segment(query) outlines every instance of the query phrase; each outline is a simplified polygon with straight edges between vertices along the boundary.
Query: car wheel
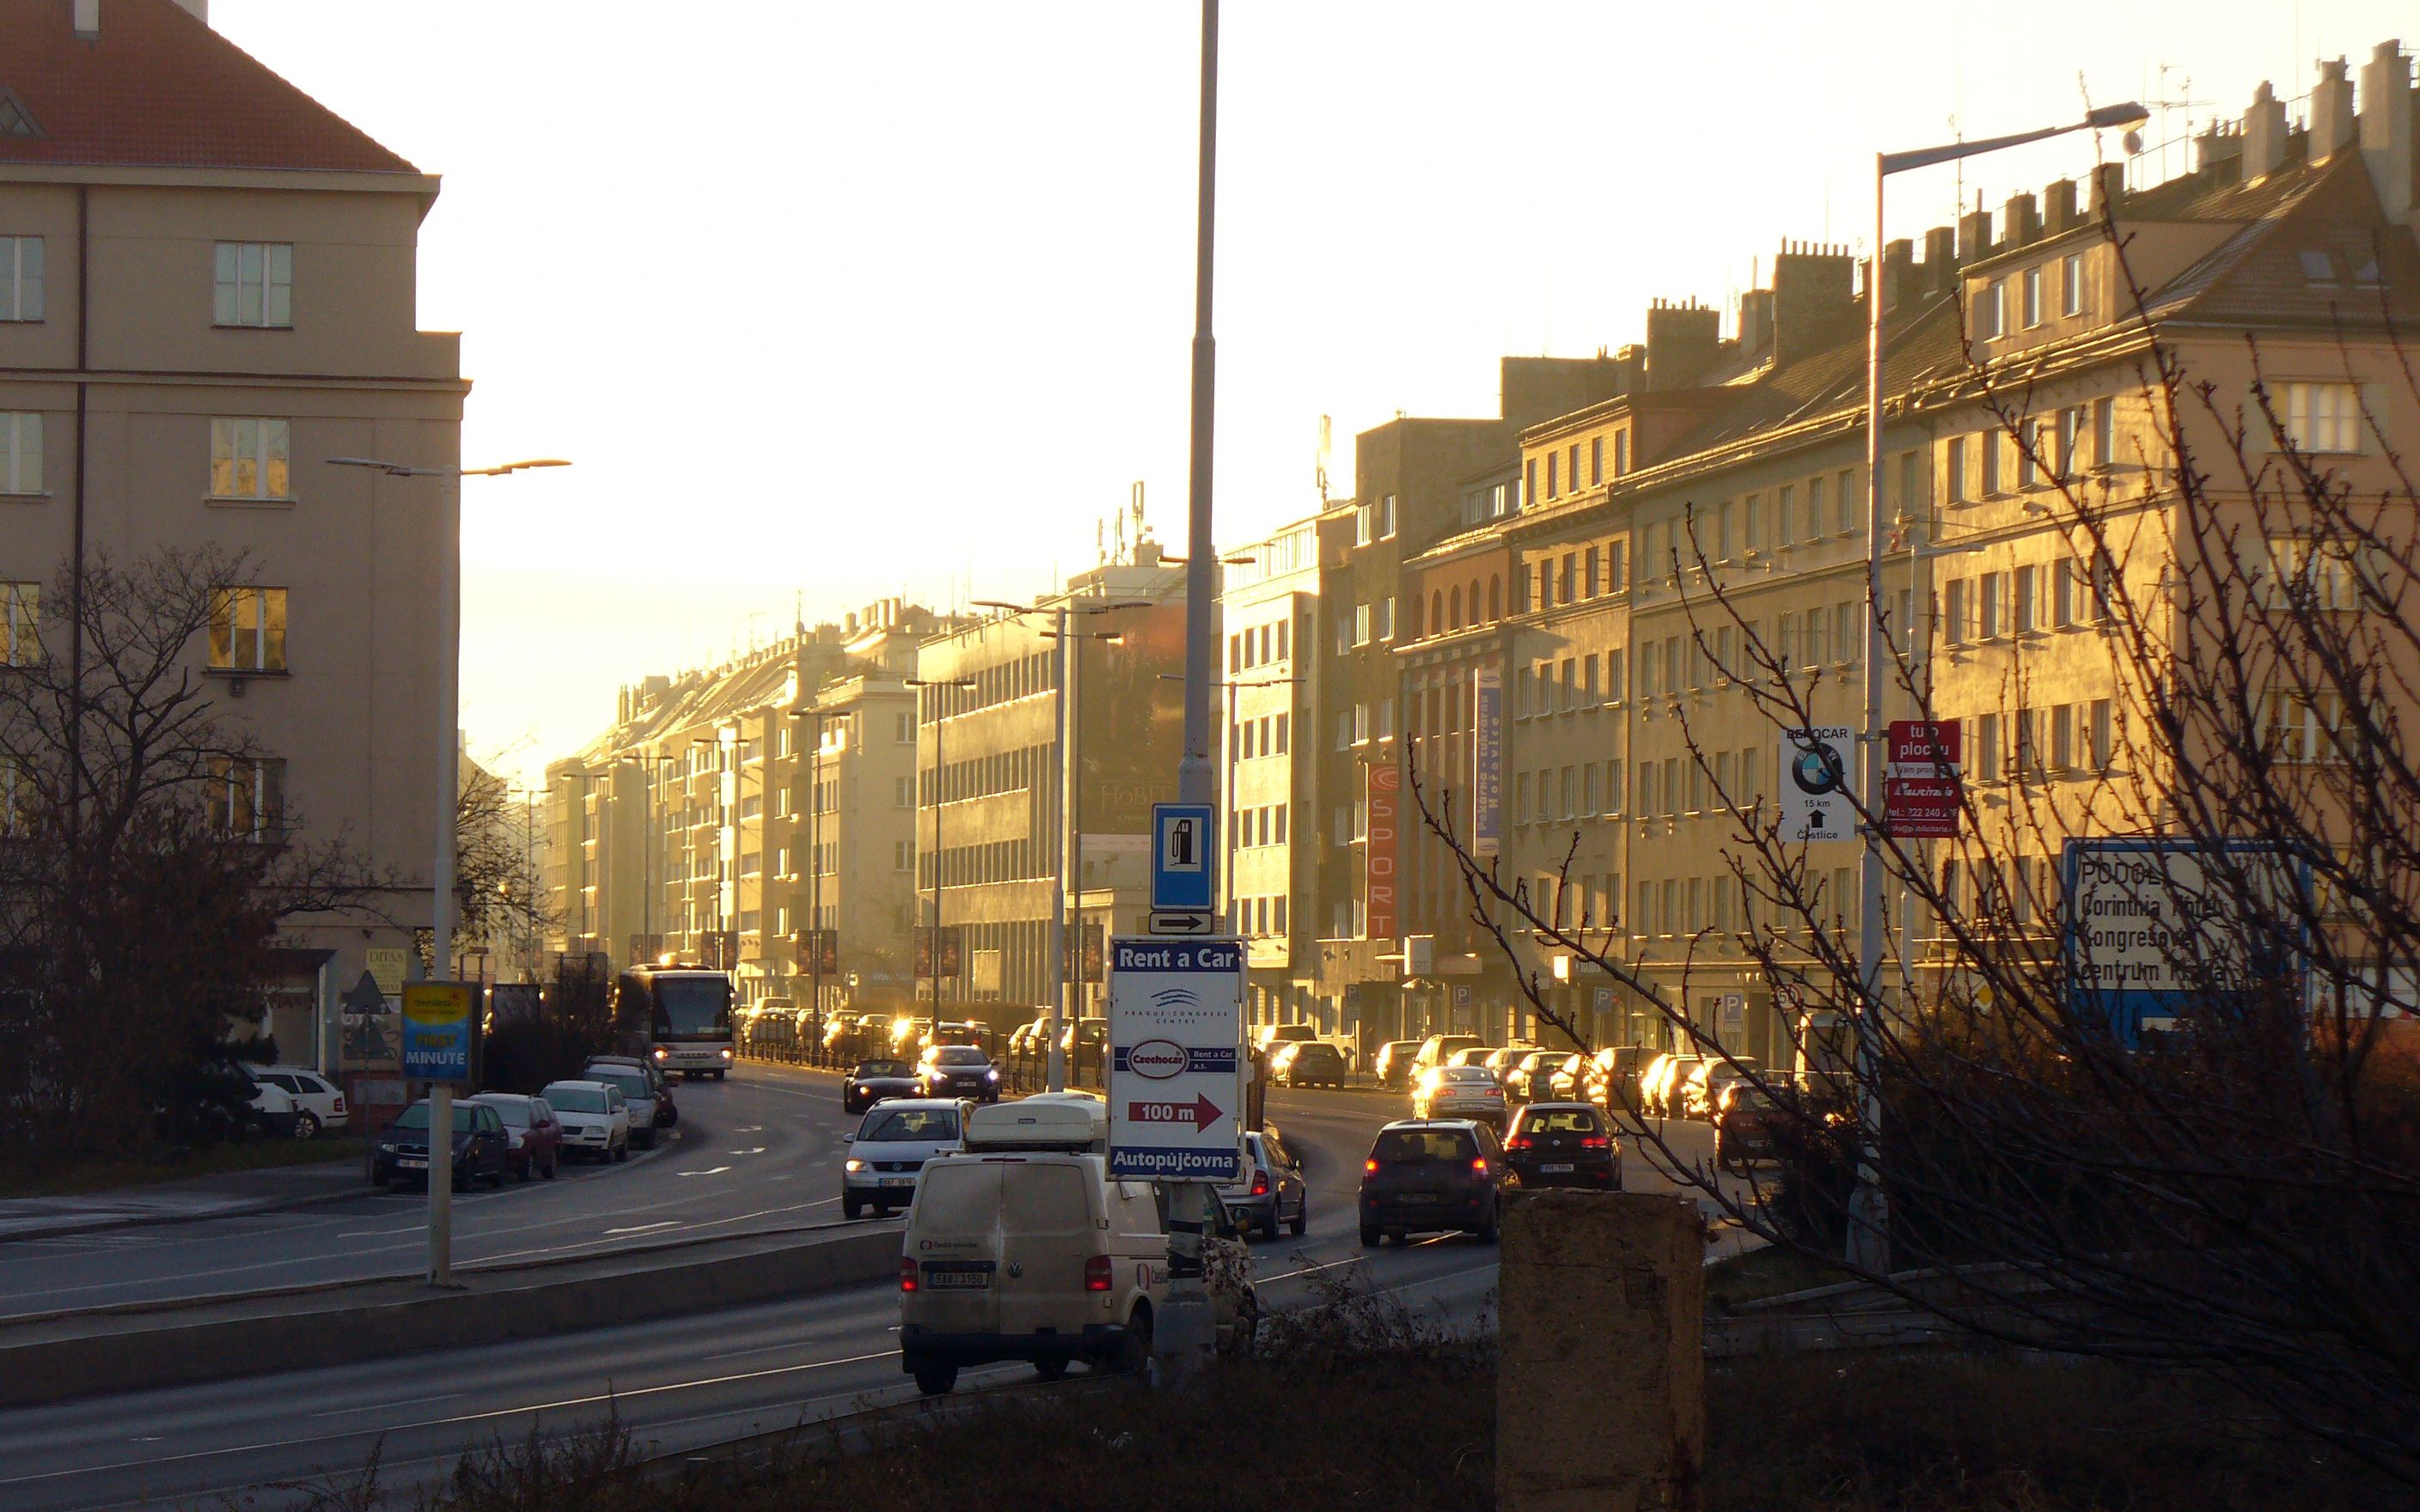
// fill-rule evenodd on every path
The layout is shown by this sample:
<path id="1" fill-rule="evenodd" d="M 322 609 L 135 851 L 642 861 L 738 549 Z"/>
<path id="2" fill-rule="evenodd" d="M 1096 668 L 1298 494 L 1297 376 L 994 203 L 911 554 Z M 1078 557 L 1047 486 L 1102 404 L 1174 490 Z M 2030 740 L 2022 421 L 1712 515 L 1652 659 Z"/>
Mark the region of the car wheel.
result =
<path id="1" fill-rule="evenodd" d="M 842 1204 L 845 1218 L 852 1222 L 862 1217 L 864 1210 L 863 1202 L 853 1194 L 843 1194 Z"/>
<path id="2" fill-rule="evenodd" d="M 1295 1215 L 1288 1224 L 1289 1232 L 1295 1237 L 1304 1237 L 1307 1231 L 1308 1220 L 1307 1196 Z"/>
<path id="3" fill-rule="evenodd" d="M 958 1372 L 954 1365 L 918 1368 L 914 1373 L 914 1379 L 921 1393 L 927 1396 L 946 1396 L 954 1389 Z"/>
<path id="4" fill-rule="evenodd" d="M 873 1205 L 874 1217 L 878 1221 L 887 1220 L 892 1214 L 892 1209 L 889 1203 L 876 1200 Z"/>
<path id="5" fill-rule="evenodd" d="M 1381 1246 L 1384 1236 L 1377 1227 L 1366 1225 L 1359 1228 L 1359 1242 L 1363 1248 L 1376 1248 Z"/>
<path id="6" fill-rule="evenodd" d="M 650 1129 L 637 1138 L 637 1143 L 642 1149 L 651 1149 L 655 1148 L 657 1139 L 655 1131 Z"/>
<path id="7" fill-rule="evenodd" d="M 721 1070 L 717 1070 L 712 1072 L 713 1079 L 719 1082 L 725 1080 L 725 1072 Z"/>
<path id="8" fill-rule="evenodd" d="M 559 1160 L 559 1155 L 551 1153 L 543 1168 L 543 1175 L 546 1180 L 552 1180 L 557 1178 Z"/>
<path id="9" fill-rule="evenodd" d="M 1479 1242 L 1482 1244 L 1496 1244 L 1498 1239 L 1498 1215 L 1495 1211 L 1491 1211 L 1482 1225 L 1473 1231 Z"/>
<path id="10" fill-rule="evenodd" d="M 369 1174 L 369 1182 L 377 1190 L 383 1191 L 387 1189 L 390 1179 L 387 1173 L 373 1169 Z"/>
<path id="11" fill-rule="evenodd" d="M 321 1124 L 317 1116 L 307 1111 L 301 1111 L 295 1116 L 292 1132 L 297 1140 L 308 1140 L 316 1138 L 320 1132 Z"/>
<path id="12" fill-rule="evenodd" d="M 1049 1357 L 1033 1362 L 1037 1375 L 1045 1381 L 1057 1381 L 1065 1377 L 1069 1369 L 1069 1361 L 1063 1357 Z"/>
<path id="13" fill-rule="evenodd" d="M 1134 1315 L 1129 1320 L 1124 1342 L 1120 1367 L 1125 1373 L 1140 1374 L 1148 1368 L 1153 1350 L 1153 1319 L 1148 1304 L 1139 1304 Z"/>
<path id="14" fill-rule="evenodd" d="M 519 1182 L 525 1184 L 532 1180 L 535 1174 L 535 1165 L 534 1158 L 526 1156 L 519 1162 L 514 1164 L 514 1175 Z"/>
<path id="15" fill-rule="evenodd" d="M 488 1181 L 491 1190 L 501 1190 L 504 1185 L 506 1174 L 504 1164 L 500 1160 L 488 1176 Z"/>
<path id="16" fill-rule="evenodd" d="M 627 1163 L 629 1157 L 629 1147 L 626 1140 L 613 1148 L 612 1158 L 615 1163 Z"/>

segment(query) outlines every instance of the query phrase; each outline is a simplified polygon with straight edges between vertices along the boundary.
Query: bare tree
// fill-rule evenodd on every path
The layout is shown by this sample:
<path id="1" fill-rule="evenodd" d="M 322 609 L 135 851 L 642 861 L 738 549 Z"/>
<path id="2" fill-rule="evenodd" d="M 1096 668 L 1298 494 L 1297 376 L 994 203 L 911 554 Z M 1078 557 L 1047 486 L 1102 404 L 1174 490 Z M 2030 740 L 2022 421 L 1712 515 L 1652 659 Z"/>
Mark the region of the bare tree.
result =
<path id="1" fill-rule="evenodd" d="M 458 785 L 456 833 L 456 904 L 463 941 L 518 952 L 525 979 L 535 980 L 538 941 L 561 922 L 561 912 L 551 903 L 535 859 L 528 816 L 515 808 L 509 788 L 501 777 L 473 765 Z"/>
<path id="2" fill-rule="evenodd" d="M 1929 401 L 1981 401 L 2042 485 L 2028 532 L 2067 581 L 2108 702 L 2056 741 L 2032 670 L 2011 653 L 1981 699 L 1971 671 L 1952 713 L 1969 719 L 1968 764 L 1957 839 L 1893 838 L 1880 795 L 1846 795 L 1905 907 L 1887 928 L 1884 980 L 1863 980 L 1850 899 L 1766 803 L 1724 791 L 1714 758 L 1689 734 L 1688 750 L 1731 824 L 1721 850 L 1740 924 L 1683 940 L 1678 1001 L 1613 920 L 1572 918 L 1460 840 L 1455 816 L 1413 772 L 1422 818 L 1451 847 L 1475 925 L 1510 962 L 1537 1017 L 1586 1047 L 1589 1026 L 1558 1008 L 1530 963 L 1550 949 L 1606 974 L 1694 1053 L 1729 1061 L 1790 1119 L 1781 1171 L 1730 1180 L 1637 1125 L 1659 1162 L 1756 1234 L 1840 1262 L 1862 1099 L 1875 1105 L 1895 1268 L 1864 1278 L 1992 1337 L 2218 1376 L 2281 1418 L 2420 1485 L 2420 779 L 2404 723 L 2419 706 L 2420 494 L 2390 444 L 2380 409 L 2420 398 L 2382 295 L 2339 334 L 2335 393 L 2363 396 L 2316 444 L 2306 393 L 2289 398 L 2247 346 L 2249 379 L 2193 371 L 2147 319 L 2134 322 L 2146 488 L 2121 497 L 2074 468 L 2030 384 L 1976 362 Z M 1691 532 L 1672 554 L 1698 647 L 1779 733 L 1816 727 L 1821 681 L 1761 628 Z M 1719 949 L 1807 1009 L 1792 1028 L 1805 1078 L 1745 1062 L 1682 1008 L 1699 955 Z M 1938 719 L 1929 625 L 1881 610 L 1901 710 Z M 1863 1026 L 1877 1053 L 1858 1065 L 1823 1021 Z M 1983 720 L 2002 733 L 1993 770 L 1972 770 Z M 2360 485 L 2332 453 L 2376 458 Z M 2131 853 L 2069 844 L 2091 837 L 2126 839 Z"/>
<path id="3" fill-rule="evenodd" d="M 179 1138 L 210 1134 L 241 1084 L 212 1072 L 257 1027 L 277 965 L 276 933 L 290 919 L 365 905 L 382 885 L 342 841 L 298 841 L 274 763 L 222 719 L 191 653 L 224 617 L 224 585 L 244 581 L 243 560 L 208 549 L 166 551 L 122 567 L 101 554 L 88 560 L 80 583 L 64 568 L 36 610 L 21 614 L 0 681 L 0 992 L 9 1053 L 0 1057 L 0 1139 L 39 1164 L 135 1149 L 157 1130 Z"/>

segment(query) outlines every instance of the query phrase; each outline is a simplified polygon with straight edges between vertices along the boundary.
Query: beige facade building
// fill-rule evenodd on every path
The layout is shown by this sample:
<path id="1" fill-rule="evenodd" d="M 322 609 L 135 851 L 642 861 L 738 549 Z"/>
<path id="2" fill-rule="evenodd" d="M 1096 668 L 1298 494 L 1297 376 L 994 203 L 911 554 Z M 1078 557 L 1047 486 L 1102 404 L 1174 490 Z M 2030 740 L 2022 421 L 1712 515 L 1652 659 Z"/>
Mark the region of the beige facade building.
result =
<path id="1" fill-rule="evenodd" d="M 1309 1018 L 1315 1006 L 1314 974 L 1304 969 L 1314 958 L 1321 927 L 1316 909 L 1297 908 L 1296 901 L 1316 899 L 1324 839 L 1319 829 L 1315 720 L 1321 702 L 1316 679 L 1325 659 L 1318 656 L 1319 520 L 1315 516 L 1289 524 L 1264 539 L 1237 548 L 1221 567 L 1222 687 L 1215 690 L 1226 718 L 1222 759 L 1229 927 L 1248 943 L 1247 1020 L 1254 1026 Z"/>
<path id="2" fill-rule="evenodd" d="M 242 559 L 244 582 L 225 584 L 223 625 L 191 655 L 225 718 L 252 736 L 264 757 L 228 774 L 229 821 L 261 835 L 283 826 L 321 841 L 340 837 L 400 886 L 365 916 L 299 921 L 289 934 L 291 970 L 268 1024 L 287 1057 L 335 1067 L 343 1048 L 335 1004 L 371 967 L 389 989 L 428 906 L 438 764 L 436 672 L 442 607 L 431 592 L 455 539 L 449 495 L 436 479 L 387 479 L 323 463 L 347 454 L 453 469 L 465 394 L 456 336 L 415 328 L 416 237 L 439 184 L 209 30 L 201 0 L 22 0 L 0 8 L 0 581 L 20 623 L 60 609 L 39 601 L 72 564 L 211 546 Z M 374 1024 L 364 1029 L 347 1072 L 393 1072 Z"/>

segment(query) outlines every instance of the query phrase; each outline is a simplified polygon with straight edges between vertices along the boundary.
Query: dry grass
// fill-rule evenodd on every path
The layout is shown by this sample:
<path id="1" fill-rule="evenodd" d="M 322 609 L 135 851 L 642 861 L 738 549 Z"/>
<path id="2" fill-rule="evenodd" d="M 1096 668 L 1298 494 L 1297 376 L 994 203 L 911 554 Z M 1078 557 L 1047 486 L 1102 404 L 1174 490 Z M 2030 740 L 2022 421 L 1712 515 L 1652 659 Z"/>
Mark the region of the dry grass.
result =
<path id="1" fill-rule="evenodd" d="M 40 1173 L 0 1168 L 0 1198 L 72 1196 L 221 1174 L 344 1161 L 362 1162 L 365 1157 L 366 1140 L 353 1136 L 328 1136 L 311 1140 L 263 1137 L 240 1144 L 223 1144 L 171 1159 L 85 1162 Z"/>

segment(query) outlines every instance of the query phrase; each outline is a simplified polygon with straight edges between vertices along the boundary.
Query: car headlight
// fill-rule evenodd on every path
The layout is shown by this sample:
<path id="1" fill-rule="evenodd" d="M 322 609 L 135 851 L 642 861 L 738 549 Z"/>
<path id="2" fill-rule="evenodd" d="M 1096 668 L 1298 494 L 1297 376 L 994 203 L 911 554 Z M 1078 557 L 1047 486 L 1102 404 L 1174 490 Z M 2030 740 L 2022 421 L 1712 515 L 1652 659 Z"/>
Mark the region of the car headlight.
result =
<path id="1" fill-rule="evenodd" d="M 721 1057 L 727 1060 L 733 1058 L 733 1051 L 729 1046 L 721 1047 L 720 1054 Z"/>
<path id="2" fill-rule="evenodd" d="M 669 1059 L 669 1050 L 661 1045 L 654 1048 L 651 1054 L 653 1058 L 659 1061 Z"/>
<path id="3" fill-rule="evenodd" d="M 849 1158 L 845 1163 L 845 1171 L 853 1174 L 862 1172 L 866 1167 L 866 1163 L 861 1159 Z"/>
<path id="4" fill-rule="evenodd" d="M 995 1069 L 987 1069 L 985 1073 L 985 1078 L 988 1081 L 997 1081 L 1001 1078 L 999 1072 Z"/>

